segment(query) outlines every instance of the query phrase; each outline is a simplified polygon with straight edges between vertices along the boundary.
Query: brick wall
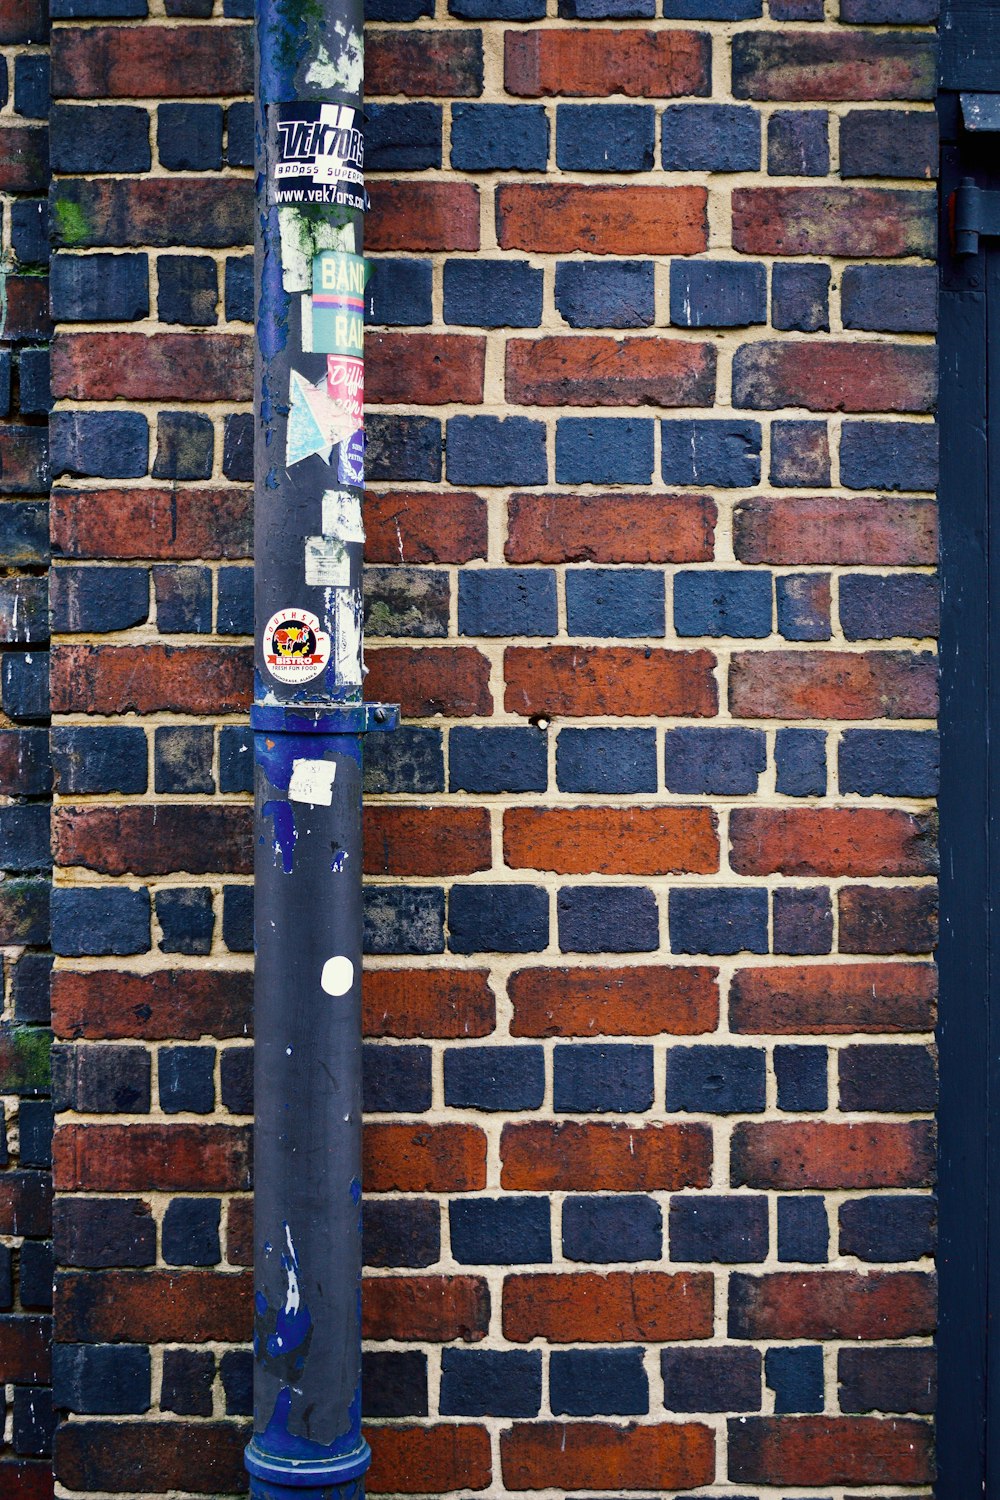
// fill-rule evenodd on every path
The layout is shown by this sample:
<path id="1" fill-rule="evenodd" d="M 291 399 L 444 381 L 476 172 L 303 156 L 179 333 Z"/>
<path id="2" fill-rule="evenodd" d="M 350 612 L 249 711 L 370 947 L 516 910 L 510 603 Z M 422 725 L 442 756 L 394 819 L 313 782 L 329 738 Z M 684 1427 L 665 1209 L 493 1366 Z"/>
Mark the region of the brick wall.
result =
<path id="1" fill-rule="evenodd" d="M 366 1405 L 373 1431 L 372 1493 L 520 1492 L 781 1493 L 930 1485 L 932 1177 L 935 711 L 933 59 L 928 0 L 769 0 L 663 0 L 558 0 L 437 0 L 376 0 L 368 33 L 371 319 L 368 341 L 368 695 L 402 701 L 406 727 L 368 747 L 366 835 Z M 72 1494 L 239 1491 L 249 1395 L 250 847 L 248 740 L 251 44 L 243 1 L 67 0 L 53 34 L 53 413 L 54 1012 L 57 1484 Z"/>

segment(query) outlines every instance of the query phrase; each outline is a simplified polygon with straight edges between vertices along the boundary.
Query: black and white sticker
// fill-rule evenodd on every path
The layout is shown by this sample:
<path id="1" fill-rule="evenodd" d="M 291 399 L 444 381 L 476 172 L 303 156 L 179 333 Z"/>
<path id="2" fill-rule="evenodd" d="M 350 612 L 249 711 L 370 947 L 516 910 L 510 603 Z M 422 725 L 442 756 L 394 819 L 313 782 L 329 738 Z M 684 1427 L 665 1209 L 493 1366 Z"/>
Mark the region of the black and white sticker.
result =
<path id="1" fill-rule="evenodd" d="M 361 111 L 346 105 L 295 102 L 272 106 L 276 139 L 276 155 L 271 186 L 272 201 L 277 204 L 330 204 L 363 211 L 366 207 L 363 176 L 364 142 Z"/>

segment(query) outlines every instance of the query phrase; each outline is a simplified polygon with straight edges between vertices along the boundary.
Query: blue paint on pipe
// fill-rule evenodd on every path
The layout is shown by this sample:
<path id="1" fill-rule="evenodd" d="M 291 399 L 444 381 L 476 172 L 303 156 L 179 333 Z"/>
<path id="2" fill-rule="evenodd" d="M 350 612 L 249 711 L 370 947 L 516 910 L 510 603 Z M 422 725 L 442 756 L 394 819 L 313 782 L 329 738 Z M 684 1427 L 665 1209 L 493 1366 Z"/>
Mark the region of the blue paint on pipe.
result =
<path id="1" fill-rule="evenodd" d="M 286 801 L 270 800 L 263 805 L 262 814 L 264 818 L 271 817 L 273 824 L 273 847 L 276 857 L 280 851 L 284 873 L 291 874 L 294 864 L 294 848 L 297 835 L 292 804 Z"/>

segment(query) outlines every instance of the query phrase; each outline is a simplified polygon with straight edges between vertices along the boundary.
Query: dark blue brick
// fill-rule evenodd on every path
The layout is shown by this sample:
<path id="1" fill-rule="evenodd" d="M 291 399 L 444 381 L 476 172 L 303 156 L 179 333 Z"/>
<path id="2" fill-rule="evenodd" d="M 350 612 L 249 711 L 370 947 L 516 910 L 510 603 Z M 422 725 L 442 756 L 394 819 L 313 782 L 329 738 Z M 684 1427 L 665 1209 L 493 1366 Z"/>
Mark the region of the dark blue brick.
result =
<path id="1" fill-rule="evenodd" d="M 198 566 L 155 565 L 152 571 L 158 628 L 161 633 L 206 633 L 212 630 L 212 585 L 210 569 Z"/>
<path id="2" fill-rule="evenodd" d="M 556 778 L 559 789 L 566 792 L 621 794 L 637 792 L 656 792 L 657 786 L 655 731 L 650 729 L 563 729 L 558 736 L 556 755 Z"/>
<path id="3" fill-rule="evenodd" d="M 496 1111 L 536 1110 L 542 1104 L 545 1087 L 544 1053 L 541 1046 L 484 1046 L 453 1048 L 446 1051 L 444 1059 L 445 1104 L 451 1107 Z"/>
<path id="4" fill-rule="evenodd" d="M 363 1257 L 365 1265 L 383 1267 L 407 1266 L 417 1268 L 434 1264 L 440 1258 L 440 1204 L 435 1200 L 413 1199 L 374 1199 L 369 1197 L 364 1201 L 363 1218 Z"/>
<path id="5" fill-rule="evenodd" d="M 652 105 L 593 105 L 558 105 L 556 112 L 556 154 L 558 167 L 565 171 L 615 172 L 647 171 L 653 167 L 655 118 Z"/>
<path id="6" fill-rule="evenodd" d="M 772 483 L 788 487 L 806 488 L 816 486 L 829 487 L 831 475 L 828 430 L 825 421 L 774 421 L 771 427 L 771 447 L 770 478 Z"/>
<path id="7" fill-rule="evenodd" d="M 227 1416 L 251 1416 L 253 1409 L 253 1357 L 251 1349 L 229 1349 L 222 1354 L 219 1365 L 225 1400 L 225 1412 Z"/>
<path id="8" fill-rule="evenodd" d="M 148 1410 L 150 1403 L 151 1370 L 149 1350 L 144 1346 L 124 1344 L 107 1345 L 58 1343 L 52 1346 L 52 1380 L 54 1401 L 58 1407 L 89 1415 L 137 1414 Z"/>
<path id="9" fill-rule="evenodd" d="M 550 1356 L 550 1404 L 553 1414 L 579 1416 L 645 1414 L 649 1409 L 649 1392 L 641 1348 L 553 1350 Z"/>
<path id="10" fill-rule="evenodd" d="M 219 1238 L 220 1204 L 219 1199 L 203 1198 L 175 1198 L 167 1206 L 162 1223 L 162 1255 L 168 1265 L 210 1266 L 217 1265 L 221 1257 Z"/>
<path id="11" fill-rule="evenodd" d="M 444 951 L 444 893 L 441 889 L 399 886 L 367 886 L 363 894 L 364 934 L 364 951 L 369 954 L 384 953 L 438 953 Z"/>
<path id="12" fill-rule="evenodd" d="M 52 1452 L 52 1441 L 56 1423 L 51 1388 L 38 1386 L 18 1386 L 13 1391 L 13 1445 L 15 1453 L 28 1457 L 50 1457 Z M 51 1274 L 48 1306 L 51 1306 Z M 40 1247 L 31 1246 L 30 1254 Z M 32 1242 L 26 1242 L 26 1250 Z"/>
<path id="13" fill-rule="evenodd" d="M 841 286 L 842 320 L 845 328 L 895 332 L 935 332 L 937 325 L 937 272 L 933 267 L 905 266 L 849 266 L 844 271 Z"/>
<path id="14" fill-rule="evenodd" d="M 840 19 L 849 24 L 927 24 L 936 20 L 939 13 L 939 0 L 842 0 Z"/>
<path id="15" fill-rule="evenodd" d="M 0 415 L 5 417 L 10 414 L 11 404 L 11 388 L 12 354 L 9 349 L 0 350 Z"/>
<path id="16" fill-rule="evenodd" d="M 50 357 L 48 348 L 28 348 L 21 351 L 18 358 L 19 376 L 19 409 L 22 416 L 47 414 L 51 410 L 52 400 L 50 385 Z"/>
<path id="17" fill-rule="evenodd" d="M 57 726 L 53 728 L 51 744 L 56 786 L 62 794 L 116 792 L 138 795 L 147 789 L 147 763 L 146 738 L 143 730 L 108 725 L 99 728 L 86 726 Z"/>
<path id="18" fill-rule="evenodd" d="M 229 166 L 253 167 L 254 163 L 254 107 L 251 101 L 230 104 L 226 112 L 226 158 Z"/>
<path id="19" fill-rule="evenodd" d="M 218 280 L 216 263 L 209 257 L 197 255 L 160 255 L 157 264 L 158 291 L 157 304 L 160 320 L 167 323 L 203 326 L 211 326 L 217 323 Z"/>
<path id="20" fill-rule="evenodd" d="M 554 1046 L 553 1108 L 559 1113 L 639 1113 L 651 1108 L 653 1100 L 653 1052 L 650 1046 L 628 1044 L 568 1043 Z"/>
<path id="21" fill-rule="evenodd" d="M 48 1025 L 50 1018 L 50 978 L 53 965 L 52 956 L 45 954 L 24 953 L 13 967 L 11 981 L 11 990 L 15 1021 Z"/>
<path id="22" fill-rule="evenodd" d="M 830 894 L 826 888 L 790 887 L 775 890 L 773 898 L 773 951 L 779 954 L 800 955 L 809 954 L 813 955 L 830 953 L 832 945 L 833 924 Z"/>
<path id="23" fill-rule="evenodd" d="M 545 444 L 545 428 L 543 423 L 520 417 L 507 418 L 458 416 L 447 421 L 447 469 L 449 484 L 532 485 L 545 483 L 548 474 Z"/>
<path id="24" fill-rule="evenodd" d="M 424 793 L 444 790 L 443 736 L 440 730 L 418 727 L 402 726 L 390 734 L 375 734 L 367 736 L 364 751 L 364 788 L 366 792 L 403 792 Z"/>
<path id="25" fill-rule="evenodd" d="M 851 1045 L 839 1052 L 839 1106 L 842 1111 L 859 1111 L 885 1113 L 933 1112 L 937 1102 L 937 1074 L 935 1058 L 931 1050 L 924 1046 L 882 1044 Z"/>
<path id="26" fill-rule="evenodd" d="M 453 1257 L 459 1264 L 480 1265 L 509 1265 L 551 1262 L 550 1204 L 545 1198 L 509 1196 L 496 1199 L 453 1200 L 449 1205 L 450 1237 Z"/>
<path id="27" fill-rule="evenodd" d="M 663 12 L 666 19 L 728 20 L 742 20 L 756 18 L 762 16 L 762 0 L 664 0 Z"/>
<path id="28" fill-rule="evenodd" d="M 558 419 L 556 435 L 556 481 L 561 484 L 589 483 L 602 484 L 650 484 L 653 472 L 653 421 L 641 418 L 590 418 L 564 417 Z"/>
<path id="29" fill-rule="evenodd" d="M 451 730 L 449 745 L 449 783 L 451 790 L 459 790 L 492 793 L 508 791 L 545 791 L 547 784 L 547 739 L 544 732 L 533 728 L 483 728 L 456 727 Z"/>
<path id="30" fill-rule="evenodd" d="M 214 919 L 211 890 L 203 887 L 170 887 L 155 892 L 155 912 L 161 928 L 160 951 L 192 954 L 207 954 L 211 949 L 214 926 Z"/>
<path id="31" fill-rule="evenodd" d="M 76 255 L 61 253 L 52 261 L 49 286 L 53 318 L 62 321 L 127 322 L 146 317 L 149 313 L 148 256 L 136 253 Z"/>
<path id="32" fill-rule="evenodd" d="M 223 458 L 223 473 L 229 480 L 250 482 L 253 478 L 253 440 L 254 414 L 240 412 L 226 417 L 224 427 Z"/>
<path id="33" fill-rule="evenodd" d="M 158 1079 L 160 1108 L 165 1113 L 192 1112 L 202 1114 L 212 1113 L 215 1101 L 214 1075 L 216 1050 L 213 1046 L 178 1046 L 162 1049 L 158 1056 Z"/>
<path id="34" fill-rule="evenodd" d="M 866 796 L 881 795 L 897 797 L 934 797 L 938 788 L 939 745 L 937 735 L 931 731 L 911 730 L 849 730 L 844 733 L 839 749 L 839 783 L 841 793 L 854 792 Z"/>
<path id="35" fill-rule="evenodd" d="M 460 634 L 483 636 L 553 636 L 557 629 L 557 615 L 555 573 L 548 569 L 466 569 L 459 574 L 458 615 Z"/>
<path id="36" fill-rule="evenodd" d="M 225 885 L 223 889 L 223 938 L 228 950 L 236 952 L 253 952 L 253 886 Z"/>
<path id="37" fill-rule="evenodd" d="M 51 1242 L 25 1240 L 21 1247 L 19 1262 L 19 1289 L 22 1306 L 29 1309 L 50 1310 L 53 1304 L 53 1252 Z"/>
<path id="38" fill-rule="evenodd" d="M 429 103 L 409 103 L 405 104 L 367 104 L 366 109 L 365 148 L 365 167 L 369 170 L 411 171 L 442 167 L 442 106 Z"/>
<path id="39" fill-rule="evenodd" d="M 0 1307 L 6 1310 L 13 1306 L 13 1272 L 12 1253 L 10 1248 L 3 1245 L 0 1249 Z"/>
<path id="40" fill-rule="evenodd" d="M 88 1113 L 147 1113 L 151 1107 L 150 1054 L 141 1046 L 113 1046 L 77 1049 L 57 1044 L 52 1050 L 52 1091 L 55 1108 L 60 1111 L 72 1109 Z"/>
<path id="41" fill-rule="evenodd" d="M 250 730 L 235 726 L 222 726 L 219 739 L 219 790 L 223 792 L 253 791 L 253 738 Z"/>
<path id="42" fill-rule="evenodd" d="M 211 1416 L 213 1408 L 212 1384 L 215 1370 L 215 1357 L 212 1350 L 194 1349 L 167 1349 L 163 1354 L 160 1405 L 162 1410 L 188 1415 Z"/>
<path id="43" fill-rule="evenodd" d="M 417 326 L 429 324 L 432 320 L 432 269 L 429 261 L 409 258 L 374 260 L 366 291 L 366 318 L 371 323 L 389 326 Z"/>
<path id="44" fill-rule="evenodd" d="M 823 731 L 810 729 L 784 728 L 777 731 L 775 742 L 776 789 L 781 795 L 798 796 L 824 796 L 827 788 L 826 737 Z"/>
<path id="45" fill-rule="evenodd" d="M 49 128 L 50 158 L 52 169 L 64 173 L 95 172 L 144 172 L 150 169 L 149 117 L 146 110 L 137 106 L 103 104 L 97 105 L 57 105 L 51 110 Z"/>
<path id="46" fill-rule="evenodd" d="M 643 887 L 576 886 L 561 888 L 557 899 L 559 946 L 563 952 L 653 952 L 659 946 L 658 915 L 655 897 L 652 891 Z"/>
<path id="47" fill-rule="evenodd" d="M 682 636 L 761 638 L 770 634 L 772 617 L 771 572 L 744 570 L 738 571 L 681 571 L 674 578 L 674 614 L 676 631 Z"/>
<path id="48" fill-rule="evenodd" d="M 526 261 L 478 260 L 449 260 L 444 266 L 444 318 L 446 323 L 478 327 L 536 327 L 541 322 L 543 299 L 543 272 Z"/>
<path id="49" fill-rule="evenodd" d="M 54 569 L 50 577 L 50 603 L 53 629 L 61 633 L 122 631 L 146 621 L 149 614 L 149 576 L 146 568 L 62 565 Z"/>
<path id="50" fill-rule="evenodd" d="M 703 171 L 734 172 L 759 170 L 761 161 L 761 132 L 759 115 L 753 107 L 721 104 L 682 104 L 668 106 L 664 111 L 662 121 L 662 149 L 663 167 L 669 171 Z"/>
<path id="51" fill-rule="evenodd" d="M 440 1401 L 439 1409 L 442 1416 L 474 1416 L 537 1417 L 541 1403 L 542 1375 L 541 1352 L 537 1350 L 487 1351 L 446 1348 L 442 1350 Z"/>
<path id="52" fill-rule="evenodd" d="M 929 1196 L 879 1195 L 842 1202 L 839 1213 L 839 1248 L 841 1254 L 855 1256 L 867 1262 L 898 1262 L 915 1260 L 935 1252 L 936 1201 Z"/>
<path id="53" fill-rule="evenodd" d="M 431 1101 L 431 1055 L 429 1046 L 415 1046 L 377 1045 L 368 1043 L 363 1046 L 363 1109 L 370 1112 L 388 1112 L 419 1113 L 429 1109 Z"/>
<path id="54" fill-rule="evenodd" d="M 252 20 L 254 16 L 254 7 L 251 0 L 223 0 L 223 13 L 226 18 Z"/>
<path id="55" fill-rule="evenodd" d="M 689 327 L 734 327 L 766 322 L 767 313 L 766 269 L 762 263 L 750 261 L 692 261 L 677 259 L 670 264 L 670 318 L 673 325 Z"/>
<path id="56" fill-rule="evenodd" d="M 0 806 L 0 864 L 5 871 L 23 873 L 51 868 L 52 863 L 50 844 L 50 807 L 43 803 L 23 803 Z"/>
<path id="57" fill-rule="evenodd" d="M 16 113 L 29 118 L 41 119 L 49 114 L 50 96 L 49 60 L 47 55 L 23 54 L 15 58 L 14 108 Z"/>
<path id="58" fill-rule="evenodd" d="M 822 22 L 825 18 L 824 0 L 769 0 L 768 11 L 772 20 L 782 21 Z"/>
<path id="59" fill-rule="evenodd" d="M 223 111 L 220 105 L 200 103 L 160 104 L 157 109 L 157 144 L 160 163 L 170 171 L 219 171 L 222 165 Z"/>
<path id="60" fill-rule="evenodd" d="M 558 0 L 557 12 L 560 18 L 582 20 L 654 18 L 655 12 L 655 0 Z"/>
<path id="61" fill-rule="evenodd" d="M 11 232 L 12 248 L 20 266 L 48 264 L 50 257 L 47 201 L 41 200 L 15 199 L 11 204 Z M 50 280 L 50 299 L 52 291 L 52 284 Z"/>
<path id="62" fill-rule="evenodd" d="M 51 552 L 49 541 L 49 507 L 47 501 L 26 501 L 6 500 L 0 508 L 0 551 L 10 567 L 40 566 L 49 563 Z"/>
<path id="63" fill-rule="evenodd" d="M 672 1196 L 669 1210 L 670 1261 L 741 1263 L 760 1262 L 766 1258 L 768 1251 L 768 1210 L 766 1196 L 735 1194 L 725 1197 L 698 1194 L 687 1196 Z"/>
<path id="64" fill-rule="evenodd" d="M 840 176 L 847 179 L 856 177 L 933 179 L 938 176 L 939 159 L 937 122 L 933 112 L 897 110 L 852 110 L 840 120 Z"/>
<path id="65" fill-rule="evenodd" d="M 564 1257 L 573 1261 L 605 1264 L 660 1259 L 662 1254 L 663 1226 L 660 1206 L 653 1198 L 640 1195 L 616 1194 L 612 1196 L 592 1195 L 565 1198 L 562 1214 L 562 1241 Z"/>
<path id="66" fill-rule="evenodd" d="M 541 952 L 548 944 L 549 908 L 547 892 L 541 887 L 519 884 L 505 885 L 454 885 L 449 902 L 449 946 L 452 952 L 463 953 L 492 952 Z"/>
<path id="67" fill-rule="evenodd" d="M 114 18 L 119 19 L 144 17 L 148 14 L 146 0 L 52 0 L 51 14 L 53 18 L 66 19 L 93 18 Z"/>
<path id="68" fill-rule="evenodd" d="M 220 1058 L 220 1094 L 223 1107 L 231 1113 L 241 1115 L 253 1115 L 253 1046 L 236 1046 L 223 1049 Z"/>
<path id="69" fill-rule="evenodd" d="M 768 952 L 768 893 L 764 887 L 732 887 L 728 888 L 681 888 L 672 890 L 669 897 L 670 946 L 675 953 L 735 954 L 740 952 L 763 953 Z"/>
<path id="70" fill-rule="evenodd" d="M 774 329 L 812 332 L 829 329 L 829 313 L 828 309 L 830 270 L 826 265 L 779 263 L 772 267 L 771 319 Z"/>
<path id="71" fill-rule="evenodd" d="M 829 170 L 829 118 L 826 111 L 818 110 L 793 111 L 789 110 L 777 110 L 769 117 L 767 131 L 767 170 L 770 175 L 786 175 L 795 177 L 826 176 Z"/>
<path id="72" fill-rule="evenodd" d="M 822 1112 L 827 1108 L 828 1092 L 828 1048 L 815 1045 L 781 1045 L 774 1048 L 774 1062 L 777 1085 L 778 1109 L 795 1112 L 810 1111 Z"/>
<path id="73" fill-rule="evenodd" d="M 791 574 L 777 576 L 775 580 L 776 612 L 779 632 L 788 640 L 803 641 L 827 640 L 831 637 L 829 576 L 822 574 Z"/>
<path id="74" fill-rule="evenodd" d="M 778 1261 L 811 1264 L 826 1263 L 828 1256 L 829 1226 L 823 1197 L 797 1195 L 777 1198 L 777 1217 Z"/>
<path id="75" fill-rule="evenodd" d="M 765 1108 L 766 1076 L 766 1058 L 763 1050 L 755 1047 L 712 1045 L 673 1046 L 667 1052 L 666 1110 L 700 1113 L 758 1113 Z"/>
<path id="76" fill-rule="evenodd" d="M 664 635 L 665 624 L 664 576 L 659 570 L 623 568 L 575 568 L 566 571 L 567 630 L 570 635 L 630 638 Z"/>
<path id="77" fill-rule="evenodd" d="M 907 422 L 880 422 L 858 421 L 845 423 L 842 430 L 840 450 L 841 483 L 850 489 L 905 490 L 930 491 L 936 489 L 938 473 L 938 445 L 936 425 Z"/>
<path id="78" fill-rule="evenodd" d="M 821 1412 L 824 1406 L 823 1349 L 819 1346 L 789 1348 L 770 1348 L 765 1353 L 765 1377 L 767 1385 L 774 1391 L 774 1410 L 776 1414 Z"/>
<path id="79" fill-rule="evenodd" d="M 374 20 L 408 22 L 423 16 L 431 16 L 433 12 L 433 0 L 365 0 L 365 16 L 368 21 Z"/>
<path id="80" fill-rule="evenodd" d="M 53 1104 L 47 1100 L 21 1098 L 18 1110 L 18 1124 L 19 1138 L 18 1159 L 20 1167 L 32 1169 L 50 1169 L 52 1164 Z M 149 1095 L 147 1058 L 145 1078 L 140 1080 L 140 1090 L 138 1096 L 133 1095 L 129 1108 L 148 1109 Z M 146 1087 L 144 1097 L 141 1088 L 143 1081 Z"/>
<path id="81" fill-rule="evenodd" d="M 217 579 L 217 633 L 221 635 L 253 635 L 253 569 L 245 567 L 224 567 L 219 568 Z"/>
<path id="82" fill-rule="evenodd" d="M 70 474 L 91 477 L 136 478 L 146 474 L 149 436 L 147 418 L 140 412 L 56 411 L 51 414 L 49 425 L 52 475 Z"/>
<path id="83" fill-rule="evenodd" d="M 545 14 L 545 0 L 449 0 L 449 13 L 461 19 L 470 20 L 533 20 L 542 18 Z"/>
<path id="84" fill-rule="evenodd" d="M 385 1418 L 415 1416 L 426 1416 L 428 1411 L 427 1355 L 415 1350 L 365 1351 L 362 1356 L 362 1409 L 364 1417 Z"/>
<path id="85" fill-rule="evenodd" d="M 757 1349 L 737 1346 L 724 1348 L 670 1348 L 662 1350 L 660 1357 L 665 1407 L 668 1411 L 691 1412 L 721 1411 L 726 1412 L 759 1411 L 761 1406 L 761 1355 Z"/>
<path id="86" fill-rule="evenodd" d="M 7 652 L 0 659 L 0 703 L 6 716 L 18 722 L 46 719 L 49 714 L 49 656 L 47 651 Z"/>
<path id="87" fill-rule="evenodd" d="M 224 285 L 225 317 L 229 320 L 252 323 L 254 318 L 253 295 L 253 262 L 250 256 L 227 257 L 225 264 Z"/>
<path id="88" fill-rule="evenodd" d="M 743 728 L 706 728 L 684 727 L 666 731 L 664 746 L 665 783 L 668 790 L 677 793 L 711 793 L 719 795 L 749 795 L 756 792 L 759 777 L 766 767 L 766 739 L 763 731 Z"/>
<path id="89" fill-rule="evenodd" d="M 59 888 L 52 890 L 51 912 L 53 952 L 66 956 L 127 954 L 143 952 L 149 948 L 150 901 L 148 889 L 133 890 L 123 886 Z"/>
<path id="90" fill-rule="evenodd" d="M 557 309 L 563 319 L 572 327 L 629 328 L 650 326 L 655 316 L 654 266 L 652 262 L 604 261 L 561 261 L 556 265 L 555 300 Z"/>
<path id="91" fill-rule="evenodd" d="M 548 162 L 549 126 L 544 107 L 539 105 L 510 105 L 455 103 L 452 107 L 451 142 L 451 164 L 454 169 L 467 172 L 500 170 L 544 171 Z"/>
<path id="92" fill-rule="evenodd" d="M 888 639 L 897 636 L 920 638 L 936 636 L 939 622 L 939 602 L 938 585 L 933 576 L 917 574 L 878 575 L 848 574 L 842 577 L 840 584 L 840 621 L 847 639 Z"/>
<path id="93" fill-rule="evenodd" d="M 38 727 L 0 731 L 0 751 L 5 757 L 10 756 L 15 769 L 10 778 L 13 784 L 15 773 L 18 795 L 29 796 L 43 795 L 52 790 L 52 769 L 49 751 L 49 732 L 45 729 Z"/>
<path id="94" fill-rule="evenodd" d="M 366 417 L 366 477 L 368 481 L 407 480 L 438 482 L 442 476 L 442 432 L 440 420 L 415 416 L 374 416 Z"/>

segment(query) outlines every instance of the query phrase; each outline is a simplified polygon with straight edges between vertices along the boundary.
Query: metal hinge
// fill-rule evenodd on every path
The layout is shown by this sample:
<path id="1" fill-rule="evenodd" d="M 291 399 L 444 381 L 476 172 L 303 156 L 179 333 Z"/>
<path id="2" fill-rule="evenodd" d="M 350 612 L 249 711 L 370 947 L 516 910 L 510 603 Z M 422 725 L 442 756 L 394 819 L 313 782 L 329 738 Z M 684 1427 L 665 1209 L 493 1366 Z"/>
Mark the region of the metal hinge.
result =
<path id="1" fill-rule="evenodd" d="M 973 255 L 979 253 L 979 236 L 1000 236 L 1000 190 L 988 190 L 979 188 L 972 179 L 967 178 L 962 181 L 954 196 L 954 235 L 955 251 L 957 255 Z"/>

